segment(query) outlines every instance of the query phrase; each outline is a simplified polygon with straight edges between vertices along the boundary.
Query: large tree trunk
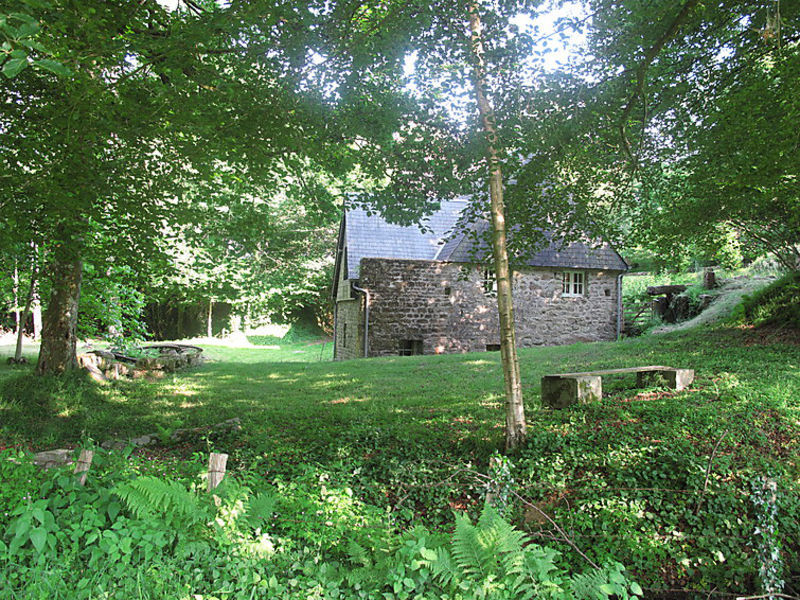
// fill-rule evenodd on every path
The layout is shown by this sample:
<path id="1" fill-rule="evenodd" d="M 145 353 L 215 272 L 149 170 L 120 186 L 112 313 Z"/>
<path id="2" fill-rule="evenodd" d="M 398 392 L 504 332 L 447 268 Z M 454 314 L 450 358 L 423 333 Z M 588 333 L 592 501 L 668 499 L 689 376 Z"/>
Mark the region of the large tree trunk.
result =
<path id="1" fill-rule="evenodd" d="M 505 384 L 506 408 L 506 451 L 513 450 L 526 439 L 526 426 L 519 365 L 516 348 L 512 294 L 512 285 L 507 250 L 502 175 L 497 146 L 497 135 L 494 112 L 487 96 L 481 24 L 477 4 L 472 2 L 470 9 L 471 46 L 474 63 L 473 79 L 480 116 L 487 143 L 486 150 L 490 176 L 489 181 L 493 238 L 492 244 L 497 286 L 497 294 L 500 328 L 501 355 Z"/>
<path id="2" fill-rule="evenodd" d="M 63 244 L 56 248 L 53 263 L 51 267 L 52 289 L 45 313 L 42 334 L 42 342 L 36 372 L 40 374 L 60 374 L 77 367 L 76 352 L 77 341 L 76 332 L 78 309 L 82 277 L 82 262 L 77 254 L 71 252 Z"/>

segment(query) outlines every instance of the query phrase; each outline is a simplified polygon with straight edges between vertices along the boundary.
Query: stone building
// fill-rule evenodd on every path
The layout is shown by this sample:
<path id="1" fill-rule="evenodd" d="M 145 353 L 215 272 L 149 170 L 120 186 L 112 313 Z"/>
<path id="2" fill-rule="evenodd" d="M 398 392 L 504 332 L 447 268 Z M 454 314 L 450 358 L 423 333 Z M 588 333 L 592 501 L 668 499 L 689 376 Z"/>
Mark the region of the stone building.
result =
<path id="1" fill-rule="evenodd" d="M 354 208 L 346 209 L 339 232 L 333 291 L 335 303 L 334 356 L 338 360 L 368 356 L 405 355 L 499 350 L 499 323 L 493 271 L 475 257 L 488 252 L 475 248 L 481 243 L 459 227 L 459 217 L 468 204 L 462 200 L 443 201 L 439 210 L 424 221 L 424 227 L 391 225 L 378 215 Z M 620 327 L 621 275 L 628 269 L 625 261 L 606 243 L 594 245 L 583 243 L 559 244 L 554 242 L 513 271 L 513 290 L 517 344 L 522 347 L 617 339 Z"/>

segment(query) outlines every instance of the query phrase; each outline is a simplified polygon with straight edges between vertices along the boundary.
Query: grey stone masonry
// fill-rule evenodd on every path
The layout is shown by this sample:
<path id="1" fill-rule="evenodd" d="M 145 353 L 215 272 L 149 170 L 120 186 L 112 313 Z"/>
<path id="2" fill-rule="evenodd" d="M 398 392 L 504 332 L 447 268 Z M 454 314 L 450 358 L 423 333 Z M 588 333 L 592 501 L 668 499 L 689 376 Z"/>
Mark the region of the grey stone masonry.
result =
<path id="1" fill-rule="evenodd" d="M 351 299 L 336 301 L 336 314 L 335 359 L 342 360 L 363 357 L 364 312 L 363 308 L 364 300 L 359 294 Z"/>
<path id="2" fill-rule="evenodd" d="M 369 326 L 369 356 L 394 355 L 420 341 L 423 354 L 483 351 L 499 343 L 499 328 L 496 298 L 485 295 L 483 285 L 483 268 L 479 266 L 428 260 L 362 258 L 360 268 L 359 286 L 368 289 L 371 295 Z M 617 321 L 617 271 L 582 270 L 585 279 L 583 295 L 562 298 L 562 283 L 557 268 L 527 267 L 513 274 L 513 288 L 517 342 L 520 347 L 563 344 L 616 339 Z M 363 335 L 363 313 L 360 302 L 338 302 L 337 359 L 363 355 L 363 350 L 352 346 L 350 331 L 354 329 Z M 341 330 L 346 321 L 348 329 L 348 344 L 343 344 Z"/>

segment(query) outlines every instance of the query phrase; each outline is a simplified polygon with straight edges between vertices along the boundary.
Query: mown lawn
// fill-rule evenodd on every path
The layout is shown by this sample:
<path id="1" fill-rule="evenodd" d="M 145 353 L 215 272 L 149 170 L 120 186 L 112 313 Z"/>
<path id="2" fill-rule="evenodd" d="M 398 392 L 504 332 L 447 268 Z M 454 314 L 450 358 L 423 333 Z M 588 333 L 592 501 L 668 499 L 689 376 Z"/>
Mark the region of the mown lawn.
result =
<path id="1" fill-rule="evenodd" d="M 778 532 L 787 583 L 798 586 L 800 537 L 800 346 L 784 335 L 779 343 L 747 330 L 718 328 L 621 341 L 524 350 L 520 351 L 530 442 L 511 462 L 516 520 L 539 540 L 560 548 L 570 562 L 581 560 L 532 505 L 552 516 L 582 550 L 600 563 L 613 558 L 625 564 L 651 589 L 671 588 L 738 592 L 754 588 L 759 561 L 753 492 L 766 476 L 778 484 Z M 231 468 L 272 479 L 315 470 L 329 482 L 344 482 L 368 503 L 388 509 L 400 528 L 416 522 L 446 529 L 452 525 L 452 510 L 478 510 L 489 456 L 503 445 L 502 377 L 498 353 L 386 358 L 335 363 L 318 360 L 325 348 L 301 344 L 270 348 L 206 347 L 207 364 L 156 382 L 126 381 L 97 387 L 77 380 L 37 382 L 18 369 L 0 365 L 0 444 L 20 443 L 38 448 L 130 437 L 172 428 L 209 425 L 234 417 L 242 418 L 241 434 L 199 439 L 195 445 L 164 448 L 159 452 L 181 456 L 210 449 L 231 453 Z M 696 369 L 696 383 L 686 392 L 632 389 L 625 377 L 606 386 L 604 402 L 555 412 L 539 407 L 539 379 L 547 373 L 645 365 L 660 364 Z M 286 362 L 296 351 L 308 362 Z"/>

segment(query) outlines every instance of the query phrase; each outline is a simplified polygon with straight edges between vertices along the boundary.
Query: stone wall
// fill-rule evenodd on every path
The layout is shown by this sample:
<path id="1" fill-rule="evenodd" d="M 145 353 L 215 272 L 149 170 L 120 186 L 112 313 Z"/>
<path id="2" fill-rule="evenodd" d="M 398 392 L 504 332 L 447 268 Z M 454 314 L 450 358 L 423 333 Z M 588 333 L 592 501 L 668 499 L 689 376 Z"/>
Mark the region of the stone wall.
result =
<path id="1" fill-rule="evenodd" d="M 483 295 L 482 269 L 472 266 L 432 261 L 389 259 L 362 259 L 359 285 L 369 290 L 372 296 L 369 330 L 369 355 L 374 356 L 398 354 L 404 343 L 420 342 L 424 354 L 483 351 L 490 345 L 499 345 L 499 328 L 496 299 Z M 567 344 L 582 341 L 612 340 L 616 338 L 617 300 L 616 272 L 585 271 L 587 289 L 582 297 L 561 297 L 561 282 L 555 278 L 557 269 L 530 268 L 514 274 L 515 319 L 517 327 L 517 342 L 520 347 Z M 346 303 L 339 303 L 339 322 L 343 323 L 343 308 Z M 343 358 L 352 351 L 343 348 L 338 357 Z M 357 348 L 354 355 L 361 356 L 363 352 Z"/>
<path id="2" fill-rule="evenodd" d="M 334 358 L 338 360 L 357 358 L 363 356 L 363 331 L 364 327 L 363 308 L 363 297 L 359 295 L 351 300 L 336 301 L 335 338 Z"/>

